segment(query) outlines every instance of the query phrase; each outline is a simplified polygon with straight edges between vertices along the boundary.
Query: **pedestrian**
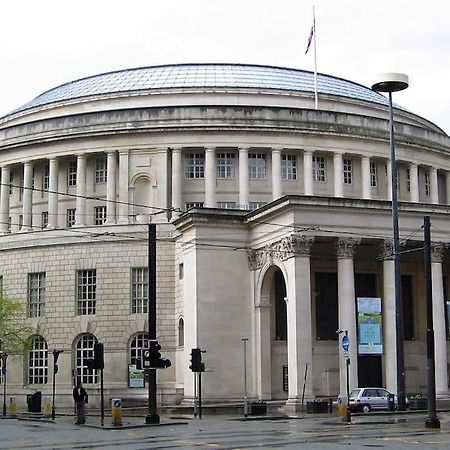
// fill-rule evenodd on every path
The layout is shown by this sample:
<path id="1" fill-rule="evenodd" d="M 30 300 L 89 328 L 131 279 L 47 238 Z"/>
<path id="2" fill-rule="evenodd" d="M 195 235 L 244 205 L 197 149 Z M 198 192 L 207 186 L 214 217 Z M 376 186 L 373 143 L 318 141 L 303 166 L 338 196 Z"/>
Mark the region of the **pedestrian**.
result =
<path id="1" fill-rule="evenodd" d="M 76 385 L 73 390 L 73 397 L 76 404 L 77 418 L 76 424 L 86 424 L 86 416 L 85 405 L 88 399 L 88 396 L 86 391 L 82 385 L 81 381 L 78 381 Z"/>

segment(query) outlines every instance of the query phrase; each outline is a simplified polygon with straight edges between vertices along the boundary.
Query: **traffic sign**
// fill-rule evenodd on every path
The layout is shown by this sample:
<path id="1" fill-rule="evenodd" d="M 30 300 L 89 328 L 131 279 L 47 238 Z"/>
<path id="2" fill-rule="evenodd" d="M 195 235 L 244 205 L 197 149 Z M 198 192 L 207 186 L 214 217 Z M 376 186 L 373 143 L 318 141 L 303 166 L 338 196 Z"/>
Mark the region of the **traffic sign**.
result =
<path id="1" fill-rule="evenodd" d="M 349 351 L 349 347 L 350 343 L 349 338 L 347 335 L 344 335 L 342 338 L 342 348 L 344 352 L 348 352 Z"/>

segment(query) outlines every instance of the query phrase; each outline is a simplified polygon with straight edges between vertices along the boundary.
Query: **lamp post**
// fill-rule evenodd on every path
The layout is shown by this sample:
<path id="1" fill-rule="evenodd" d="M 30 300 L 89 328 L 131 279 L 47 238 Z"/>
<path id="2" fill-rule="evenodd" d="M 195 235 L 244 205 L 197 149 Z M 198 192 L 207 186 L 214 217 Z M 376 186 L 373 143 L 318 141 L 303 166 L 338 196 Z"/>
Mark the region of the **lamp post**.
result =
<path id="1" fill-rule="evenodd" d="M 64 350 L 59 350 L 53 349 L 53 366 L 52 387 L 52 415 L 51 413 L 52 420 L 55 420 L 56 415 L 55 410 L 55 378 L 56 374 L 58 371 L 58 367 L 57 363 L 59 356 L 63 351 Z"/>
<path id="2" fill-rule="evenodd" d="M 244 375 L 244 417 L 248 417 L 248 408 L 247 387 L 247 345 L 248 337 L 242 337 L 241 340 L 243 343 L 243 353 Z"/>
<path id="3" fill-rule="evenodd" d="M 5 351 L 1 353 L 1 355 L 2 367 L 1 367 L 3 378 L 3 416 L 6 416 L 6 394 L 7 374 L 6 366 L 8 354 Z"/>
<path id="4" fill-rule="evenodd" d="M 398 222 L 397 181 L 397 168 L 395 148 L 394 123 L 393 116 L 392 93 L 406 89 L 409 84 L 409 79 L 407 75 L 400 73 L 384 73 L 379 75 L 378 80 L 372 87 L 373 90 L 379 92 L 387 92 L 389 100 L 389 118 L 390 140 L 391 184 L 392 208 L 393 244 L 394 280 L 395 293 L 396 331 L 396 354 L 397 376 L 397 388 L 398 410 L 403 412 L 406 407 L 404 356 L 402 302 L 400 261 L 399 258 L 399 227 Z"/>

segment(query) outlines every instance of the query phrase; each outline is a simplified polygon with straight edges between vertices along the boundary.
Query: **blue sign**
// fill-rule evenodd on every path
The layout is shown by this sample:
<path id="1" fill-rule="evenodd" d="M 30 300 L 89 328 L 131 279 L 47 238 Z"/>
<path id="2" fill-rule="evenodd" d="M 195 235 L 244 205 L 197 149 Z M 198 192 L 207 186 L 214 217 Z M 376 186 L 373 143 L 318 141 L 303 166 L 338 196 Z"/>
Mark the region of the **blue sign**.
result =
<path id="1" fill-rule="evenodd" d="M 342 347 L 345 353 L 349 351 L 349 343 L 350 345 L 349 337 L 346 335 L 345 334 L 342 338 Z"/>

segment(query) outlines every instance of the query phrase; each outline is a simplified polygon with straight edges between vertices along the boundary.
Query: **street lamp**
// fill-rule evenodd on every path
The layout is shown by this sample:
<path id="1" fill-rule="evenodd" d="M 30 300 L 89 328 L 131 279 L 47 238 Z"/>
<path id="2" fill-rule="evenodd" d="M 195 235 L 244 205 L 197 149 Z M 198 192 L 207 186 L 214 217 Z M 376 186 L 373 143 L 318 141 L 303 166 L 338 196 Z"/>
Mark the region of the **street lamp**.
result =
<path id="1" fill-rule="evenodd" d="M 247 385 L 247 347 L 248 337 L 242 337 L 241 340 L 243 343 L 243 353 L 244 375 L 244 417 L 248 417 L 248 406 Z"/>
<path id="2" fill-rule="evenodd" d="M 379 92 L 387 92 L 389 100 L 389 117 L 390 139 L 391 185 L 392 207 L 393 241 L 394 281 L 395 293 L 396 329 L 396 354 L 397 376 L 397 387 L 398 411 L 404 411 L 406 407 L 404 356 L 402 304 L 400 263 L 399 256 L 399 229 L 398 222 L 397 181 L 397 167 L 395 149 L 394 124 L 393 116 L 392 93 L 406 89 L 409 84 L 409 79 L 407 75 L 400 73 L 383 73 L 378 76 L 378 81 L 372 87 L 373 90 Z"/>
<path id="3" fill-rule="evenodd" d="M 6 366 L 8 354 L 5 351 L 1 353 L 1 355 L 2 367 L 1 367 L 3 378 L 3 416 L 6 416 L 6 397 L 7 371 Z"/>
<path id="4" fill-rule="evenodd" d="M 55 378 L 56 374 L 58 371 L 58 367 L 57 363 L 59 356 L 63 351 L 64 350 L 59 350 L 53 349 L 53 367 L 52 388 L 52 412 L 51 417 L 52 415 L 52 420 L 55 420 L 56 415 L 55 410 Z"/>

